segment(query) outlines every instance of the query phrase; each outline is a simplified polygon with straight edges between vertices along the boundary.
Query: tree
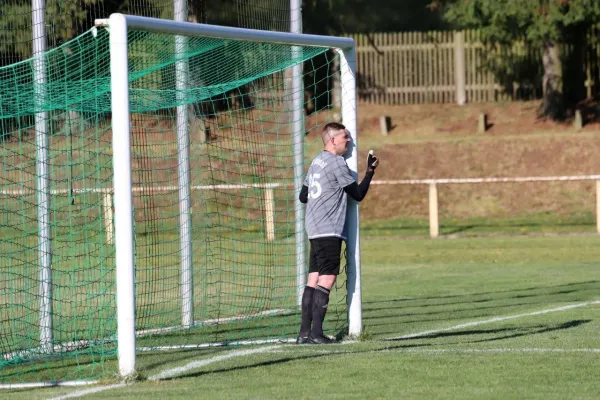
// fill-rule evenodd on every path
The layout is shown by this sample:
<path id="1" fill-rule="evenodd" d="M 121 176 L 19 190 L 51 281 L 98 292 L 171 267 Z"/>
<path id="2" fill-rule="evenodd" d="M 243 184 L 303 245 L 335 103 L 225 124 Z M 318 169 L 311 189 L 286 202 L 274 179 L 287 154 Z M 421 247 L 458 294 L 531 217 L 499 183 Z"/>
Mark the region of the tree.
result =
<path id="1" fill-rule="evenodd" d="M 541 49 L 544 74 L 542 83 L 543 95 L 541 114 L 557 120 L 564 116 L 565 106 L 561 52 L 561 45 L 569 43 L 580 47 L 585 44 L 585 34 L 592 26 L 600 26 L 600 2 L 595 0 L 435 0 L 429 6 L 441 12 L 445 20 L 458 28 L 477 29 L 482 33 L 483 39 L 490 50 L 497 46 L 510 45 L 519 40 L 524 40 L 527 44 Z"/>
<path id="2" fill-rule="evenodd" d="M 0 53 L 13 56 L 8 58 L 17 58 L 13 62 L 32 56 L 32 11 L 31 0 L 14 0 L 0 6 Z M 87 18 L 87 11 L 80 6 L 79 2 L 70 2 L 48 1 L 46 5 L 46 16 L 47 34 L 50 45 L 59 44 L 71 38 L 77 34 L 77 26 L 82 24 Z M 86 5 L 92 6 L 103 0 L 85 0 Z"/>
<path id="3" fill-rule="evenodd" d="M 302 10 L 303 14 L 304 32 L 309 33 L 335 35 L 353 33 L 412 31 L 423 31 L 439 29 L 445 26 L 437 14 L 431 13 L 428 8 L 429 0 L 398 0 L 394 1 L 384 0 L 304 0 Z"/>

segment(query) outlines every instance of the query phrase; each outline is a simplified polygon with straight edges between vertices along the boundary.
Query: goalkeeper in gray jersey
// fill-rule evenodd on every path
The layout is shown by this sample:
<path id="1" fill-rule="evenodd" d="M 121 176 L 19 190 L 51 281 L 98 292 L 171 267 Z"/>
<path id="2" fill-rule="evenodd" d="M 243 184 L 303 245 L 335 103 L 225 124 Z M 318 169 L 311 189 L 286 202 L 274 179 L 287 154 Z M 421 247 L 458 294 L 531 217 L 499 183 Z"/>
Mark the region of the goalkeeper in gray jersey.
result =
<path id="1" fill-rule="evenodd" d="M 375 169 L 378 165 L 378 159 L 370 152 L 367 162 L 367 170 L 364 178 L 360 184 L 356 182 L 342 155 L 347 152 L 351 137 L 343 124 L 333 122 L 325 125 L 322 130 L 323 151 L 314 158 L 309 169 L 299 197 L 301 202 L 307 204 L 306 209 L 305 225 L 310 243 L 309 275 L 302 299 L 302 314 L 301 325 L 297 343 L 324 344 L 332 341 L 323 335 L 323 323 L 329 301 L 329 294 L 340 271 L 341 251 L 342 240 L 346 240 L 345 229 L 347 202 L 347 195 L 360 202 L 366 195 Z"/>

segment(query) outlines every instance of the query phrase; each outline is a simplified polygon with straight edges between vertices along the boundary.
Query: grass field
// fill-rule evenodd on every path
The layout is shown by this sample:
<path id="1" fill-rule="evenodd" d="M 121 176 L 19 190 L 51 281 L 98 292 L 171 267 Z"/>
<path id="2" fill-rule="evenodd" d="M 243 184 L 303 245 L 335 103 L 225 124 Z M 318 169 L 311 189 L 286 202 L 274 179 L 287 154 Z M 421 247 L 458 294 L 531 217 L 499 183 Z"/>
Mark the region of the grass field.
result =
<path id="1" fill-rule="evenodd" d="M 326 347 L 283 344 L 139 352 L 138 361 L 139 381 L 122 388 L 117 382 L 114 338 L 109 338 L 106 349 L 85 351 L 63 359 L 8 367 L 0 369 L 0 376 L 5 382 L 102 377 L 99 386 L 0 391 L 2 398 L 35 399 L 85 395 L 90 398 L 310 398 L 321 392 L 332 398 L 545 398 L 598 398 L 600 275 L 597 266 L 600 250 L 595 226 L 595 182 L 553 182 L 525 184 L 440 186 L 440 240 L 428 240 L 427 186 L 373 186 L 362 208 L 363 305 L 364 332 L 360 339 Z M 397 126 L 387 138 L 364 124 L 385 110 L 366 109 L 372 116 L 359 115 L 361 158 L 372 147 L 383 160 L 375 179 L 404 179 L 597 174 L 600 131 L 594 126 L 579 132 L 545 125 L 527 132 L 519 119 L 508 118 L 515 110 L 498 107 L 493 114 L 495 127 L 484 134 L 475 134 L 468 116 L 450 107 L 432 115 L 431 110 L 398 108 L 391 113 Z M 206 228 L 196 244 L 194 261 L 201 267 L 194 281 L 204 284 L 196 311 L 201 321 L 252 313 L 268 308 L 294 308 L 295 273 L 273 274 L 276 265 L 294 265 L 292 201 L 289 195 L 275 191 L 277 246 L 264 248 L 264 195 L 259 190 L 242 195 L 226 192 L 213 196 L 214 208 L 200 206 L 203 197 L 198 192 L 193 226 Z M 68 316 L 63 337 L 70 339 L 75 330 L 85 337 L 103 324 L 114 331 L 114 282 L 111 277 L 112 253 L 102 254 L 92 241 L 102 244 L 106 236 L 101 197 L 95 194 L 72 199 L 66 195 L 54 202 L 55 238 L 79 239 L 78 226 L 86 226 L 92 237 L 81 238 L 75 247 L 60 248 L 52 263 L 59 285 L 54 295 L 65 302 L 57 311 Z M 149 213 L 138 226 L 138 312 L 143 330 L 179 324 L 177 209 L 173 194 L 136 196 L 136 209 Z M 11 278 L 0 282 L 2 305 L 8 293 L 32 292 L 31 304 L 21 310 L 4 306 L 0 339 L 22 313 L 33 322 L 16 330 L 36 340 L 37 306 L 37 285 L 21 290 L 22 263 L 37 277 L 36 246 L 23 238 L 35 234 L 35 209 L 29 193 L 18 201 L 5 201 L 0 223 L 10 228 L 17 221 L 28 221 L 25 234 L 0 229 L 3 256 L 12 258 Z M 174 345 L 295 335 L 299 318 L 295 313 L 209 327 L 202 330 L 140 338 L 137 346 Z M 172 182 L 175 169 L 174 147 L 165 153 L 164 132 L 139 146 L 146 149 L 139 161 L 139 182 Z M 107 261 L 105 285 L 99 296 L 105 312 L 89 319 L 79 318 L 96 294 L 78 277 L 89 276 L 85 266 Z M 262 171 L 263 159 L 220 159 L 212 160 L 218 170 L 237 161 L 258 170 L 233 169 L 243 177 L 252 177 Z M 335 333 L 344 293 L 341 286 L 328 315 L 327 333 Z M 322 146 L 312 131 L 306 139 L 306 163 Z M 61 183 L 69 172 L 60 161 L 52 177 Z M 254 142 L 244 144 L 250 155 L 260 151 Z M 230 242 L 214 235 L 231 233 L 238 241 Z M 100 161 L 93 163 L 92 170 L 105 172 Z M 289 168 L 283 168 L 277 178 L 289 177 Z M 231 145 L 225 137 L 212 145 Z M 113 324 L 94 321 L 102 317 Z M 461 119 L 455 130 L 453 118 Z M 234 301 L 226 295 L 239 293 Z"/>
<path id="2" fill-rule="evenodd" d="M 139 360 L 140 373 L 147 378 L 163 376 L 162 380 L 143 381 L 123 387 L 112 387 L 110 382 L 94 387 L 2 391 L 3 398 L 26 399 L 54 398 L 87 390 L 104 390 L 84 396 L 88 398 L 249 398 L 311 398 L 316 393 L 327 393 L 328 398 L 461 398 L 595 399 L 600 391 L 598 380 L 600 344 L 600 272 L 596 264 L 600 256 L 600 238 L 594 235 L 585 236 L 464 238 L 447 240 L 403 239 L 396 236 L 377 236 L 364 232 L 362 241 L 364 333 L 360 341 L 326 346 L 302 346 L 278 344 L 143 354 Z"/>

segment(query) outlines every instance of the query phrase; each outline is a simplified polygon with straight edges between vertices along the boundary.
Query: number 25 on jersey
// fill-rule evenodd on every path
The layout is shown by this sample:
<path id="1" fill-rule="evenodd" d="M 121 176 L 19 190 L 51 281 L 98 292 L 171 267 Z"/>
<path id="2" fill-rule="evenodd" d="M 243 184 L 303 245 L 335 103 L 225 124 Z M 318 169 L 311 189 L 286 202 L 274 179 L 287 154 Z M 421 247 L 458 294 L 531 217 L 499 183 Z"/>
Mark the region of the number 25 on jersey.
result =
<path id="1" fill-rule="evenodd" d="M 320 179 L 320 174 L 316 173 L 309 175 L 309 197 L 313 199 L 314 199 L 318 198 L 321 194 L 322 193 L 322 189 L 320 184 L 318 181 L 319 177 Z"/>

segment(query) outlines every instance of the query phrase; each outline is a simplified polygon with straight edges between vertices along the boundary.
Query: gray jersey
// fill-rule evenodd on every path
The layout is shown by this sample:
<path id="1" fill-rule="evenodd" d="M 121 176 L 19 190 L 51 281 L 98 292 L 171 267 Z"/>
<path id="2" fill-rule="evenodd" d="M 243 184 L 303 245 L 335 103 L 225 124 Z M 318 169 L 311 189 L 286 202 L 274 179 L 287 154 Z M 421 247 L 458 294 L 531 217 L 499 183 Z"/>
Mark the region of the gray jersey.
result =
<path id="1" fill-rule="evenodd" d="M 324 237 L 338 237 L 346 240 L 344 232 L 347 206 L 347 195 L 343 188 L 355 182 L 350 170 L 343 157 L 335 155 L 327 151 L 323 151 L 313 159 L 303 185 L 309 187 L 305 221 L 306 230 L 309 239 Z"/>

